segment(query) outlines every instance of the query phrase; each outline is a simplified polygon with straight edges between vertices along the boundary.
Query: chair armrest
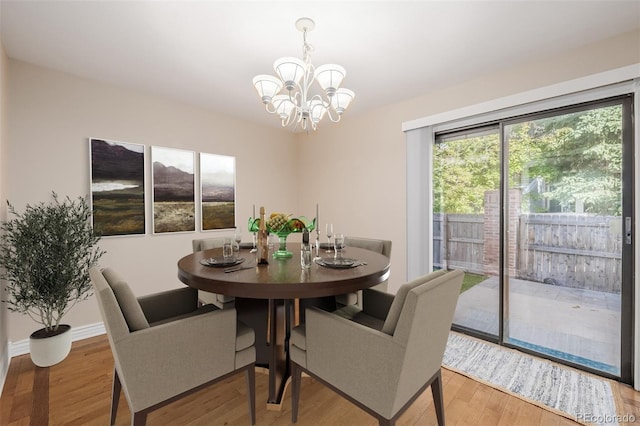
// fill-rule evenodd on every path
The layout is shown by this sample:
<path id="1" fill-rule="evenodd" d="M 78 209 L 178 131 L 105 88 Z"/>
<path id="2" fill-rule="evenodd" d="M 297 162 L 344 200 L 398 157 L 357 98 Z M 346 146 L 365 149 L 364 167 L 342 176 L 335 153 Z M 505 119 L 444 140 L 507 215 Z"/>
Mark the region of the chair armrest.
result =
<path id="1" fill-rule="evenodd" d="M 395 296 L 391 294 L 378 290 L 372 288 L 363 290 L 363 312 L 369 315 L 384 321 L 386 318 Z"/>
<path id="2" fill-rule="evenodd" d="M 176 316 L 192 312 L 197 308 L 198 298 L 197 290 L 188 287 L 184 287 L 144 296 L 138 297 L 138 301 L 148 322 L 152 323 Z"/>
<path id="3" fill-rule="evenodd" d="M 389 335 L 316 308 L 308 308 L 306 314 L 306 368 L 346 393 L 361 401 L 367 400 L 376 406 L 392 403 L 404 356 L 405 348 L 397 342 Z"/>
<path id="4" fill-rule="evenodd" d="M 213 311 L 130 333 L 117 341 L 113 341 L 116 365 L 121 373 L 123 385 L 131 395 L 132 409 L 137 411 L 235 370 L 235 355 L 237 319 L 235 309 Z"/>

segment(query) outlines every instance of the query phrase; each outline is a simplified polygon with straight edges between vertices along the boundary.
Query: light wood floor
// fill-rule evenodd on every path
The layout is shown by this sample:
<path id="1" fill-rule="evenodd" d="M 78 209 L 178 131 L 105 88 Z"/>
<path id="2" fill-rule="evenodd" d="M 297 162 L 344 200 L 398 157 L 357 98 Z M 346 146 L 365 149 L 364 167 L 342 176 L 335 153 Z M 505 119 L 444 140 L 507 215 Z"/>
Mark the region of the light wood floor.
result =
<path id="1" fill-rule="evenodd" d="M 108 425 L 109 417 L 113 361 L 106 336 L 100 336 L 73 343 L 72 351 L 68 358 L 58 365 L 48 368 L 35 368 L 28 355 L 13 358 L 0 401 L 0 425 Z M 574 422 L 443 368 L 443 378 L 446 420 L 448 425 L 576 425 Z M 148 425 L 248 425 L 248 413 L 244 375 L 240 374 L 182 399 L 149 414 Z M 302 386 L 298 425 L 377 425 L 373 418 L 312 379 L 304 378 Z M 267 410 L 265 403 L 267 396 L 267 375 L 256 374 L 256 413 L 258 425 L 290 425 L 290 388 L 279 412 Z M 436 424 L 431 392 L 426 390 L 399 420 L 399 425 L 427 426 Z M 640 394 L 626 385 L 617 385 L 624 400 L 624 412 L 633 414 L 640 423 Z M 130 420 L 127 403 L 122 396 L 116 425 L 128 425 Z"/>

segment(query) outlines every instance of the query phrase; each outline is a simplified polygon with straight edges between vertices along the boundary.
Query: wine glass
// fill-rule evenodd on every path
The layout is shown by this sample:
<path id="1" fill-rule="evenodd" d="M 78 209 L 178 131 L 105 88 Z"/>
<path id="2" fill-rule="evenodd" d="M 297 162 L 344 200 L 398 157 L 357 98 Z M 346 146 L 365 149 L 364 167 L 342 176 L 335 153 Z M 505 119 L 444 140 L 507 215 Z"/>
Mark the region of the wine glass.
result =
<path id="1" fill-rule="evenodd" d="M 250 249 L 250 253 L 256 253 L 257 251 L 257 236 L 256 232 L 253 232 L 252 235 L 252 242 L 253 246 L 251 250 Z"/>
<path id="2" fill-rule="evenodd" d="M 242 240 L 242 231 L 241 227 L 236 227 L 235 231 L 234 232 L 234 240 L 235 242 L 234 247 L 234 251 L 237 258 L 238 254 L 239 256 L 240 244 Z"/>
<path id="3" fill-rule="evenodd" d="M 326 233 L 328 240 L 328 244 L 327 253 L 331 253 L 333 251 L 331 245 L 331 239 L 333 235 L 333 226 L 331 223 L 327 223 L 326 226 Z"/>

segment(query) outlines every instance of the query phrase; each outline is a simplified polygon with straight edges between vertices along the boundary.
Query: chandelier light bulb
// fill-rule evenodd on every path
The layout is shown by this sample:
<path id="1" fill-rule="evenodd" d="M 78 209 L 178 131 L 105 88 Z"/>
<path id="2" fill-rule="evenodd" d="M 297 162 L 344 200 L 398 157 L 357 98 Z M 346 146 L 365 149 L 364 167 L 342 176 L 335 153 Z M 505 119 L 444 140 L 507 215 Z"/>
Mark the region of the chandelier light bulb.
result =
<path id="1" fill-rule="evenodd" d="M 295 107 L 295 103 L 291 102 L 288 95 L 276 95 L 272 101 L 273 105 L 275 108 L 277 113 L 282 120 L 286 120 L 290 116 L 292 112 Z"/>
<path id="2" fill-rule="evenodd" d="M 316 80 L 322 89 L 326 92 L 327 96 L 332 97 L 346 75 L 346 72 L 344 68 L 335 64 L 328 64 L 317 67 L 315 74 Z"/>
<path id="3" fill-rule="evenodd" d="M 309 114 L 313 123 L 316 124 L 322 119 L 327 110 L 322 101 L 318 99 L 315 99 L 309 102 Z"/>
<path id="4" fill-rule="evenodd" d="M 285 57 L 279 59 L 274 62 L 274 69 L 284 84 L 285 88 L 289 91 L 293 90 L 299 83 L 305 73 L 306 67 L 304 62 L 299 59 L 291 57 Z"/>
<path id="5" fill-rule="evenodd" d="M 336 90 L 334 95 L 331 99 L 331 105 L 338 115 L 342 115 L 351 102 L 355 96 L 354 92 L 348 89 L 343 88 Z"/>
<path id="6" fill-rule="evenodd" d="M 303 33 L 303 60 L 293 57 L 284 57 L 274 61 L 274 67 L 277 77 L 269 75 L 259 75 L 253 78 L 253 83 L 268 113 L 279 115 L 283 127 L 300 128 L 307 131 L 316 129 L 318 124 L 326 114 L 332 122 L 339 122 L 342 115 L 354 98 L 354 92 L 340 87 L 346 75 L 346 71 L 342 66 L 335 64 L 326 64 L 315 68 L 310 61 L 310 52 L 314 49 L 306 40 L 307 33 L 315 28 L 315 23 L 310 18 L 301 18 L 296 21 L 296 28 Z M 310 91 L 315 80 L 323 91 L 317 94 Z"/>
<path id="7" fill-rule="evenodd" d="M 253 84 L 262 100 L 263 103 L 268 104 L 277 93 L 281 90 L 283 85 L 282 81 L 275 77 L 268 75 L 259 75 L 253 78 Z"/>

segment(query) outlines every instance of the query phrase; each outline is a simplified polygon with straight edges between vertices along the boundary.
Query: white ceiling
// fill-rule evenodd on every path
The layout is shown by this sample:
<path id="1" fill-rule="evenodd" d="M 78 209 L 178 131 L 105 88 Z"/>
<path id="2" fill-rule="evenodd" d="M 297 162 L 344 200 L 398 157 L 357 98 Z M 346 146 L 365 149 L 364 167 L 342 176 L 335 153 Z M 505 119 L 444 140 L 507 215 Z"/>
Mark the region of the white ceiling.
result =
<path id="1" fill-rule="evenodd" d="M 254 75 L 273 72 L 272 61 L 283 56 L 302 56 L 302 34 L 295 29 L 295 21 L 301 17 L 311 17 L 317 25 L 307 38 L 313 46 L 312 63 L 317 66 L 327 62 L 341 64 L 348 71 L 343 86 L 355 91 L 356 99 L 344 117 L 415 96 L 505 68 L 512 67 L 640 28 L 640 1 L 337 1 L 305 1 L 285 2 L 263 1 L 14 1 L 0 0 L 0 19 L 2 42 L 9 57 L 88 78 L 167 97 L 259 123 L 277 126 L 280 121 L 265 112 L 251 82 Z"/>

